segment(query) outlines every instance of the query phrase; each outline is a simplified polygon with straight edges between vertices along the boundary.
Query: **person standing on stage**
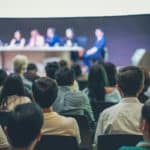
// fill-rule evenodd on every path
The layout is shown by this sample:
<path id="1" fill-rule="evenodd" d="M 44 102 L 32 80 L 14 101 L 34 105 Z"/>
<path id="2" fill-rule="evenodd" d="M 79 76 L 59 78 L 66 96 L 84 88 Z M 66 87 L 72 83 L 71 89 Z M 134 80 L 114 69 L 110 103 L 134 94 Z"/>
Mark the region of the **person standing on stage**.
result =
<path id="1" fill-rule="evenodd" d="M 106 40 L 104 36 L 104 32 L 99 28 L 96 28 L 95 32 L 96 40 L 92 48 L 88 49 L 84 55 L 84 61 L 87 66 L 90 66 L 90 60 L 94 60 L 95 61 L 100 60 L 104 60 L 105 54 Z"/>
<path id="2" fill-rule="evenodd" d="M 30 37 L 28 46 L 31 47 L 39 47 L 44 46 L 45 42 L 44 37 L 41 35 L 40 34 L 37 29 L 33 29 L 31 32 L 31 37 Z"/>
<path id="3" fill-rule="evenodd" d="M 55 34 L 55 28 L 50 27 L 47 29 L 45 42 L 47 46 L 59 46 L 60 45 L 60 41 L 59 37 Z"/>
<path id="4" fill-rule="evenodd" d="M 21 47 L 25 46 L 25 41 L 26 43 L 25 38 L 22 37 L 21 31 L 17 30 L 18 31 L 15 31 L 13 39 L 10 41 L 10 46 L 13 47 Z"/>
<path id="5" fill-rule="evenodd" d="M 64 46 L 69 47 L 77 46 L 78 44 L 78 42 L 75 36 L 74 31 L 72 28 L 67 28 L 65 32 L 65 35 Z M 78 52 L 74 52 L 76 51 L 72 52 L 71 53 L 71 59 L 74 63 L 75 62 L 77 61 L 79 57 Z"/>

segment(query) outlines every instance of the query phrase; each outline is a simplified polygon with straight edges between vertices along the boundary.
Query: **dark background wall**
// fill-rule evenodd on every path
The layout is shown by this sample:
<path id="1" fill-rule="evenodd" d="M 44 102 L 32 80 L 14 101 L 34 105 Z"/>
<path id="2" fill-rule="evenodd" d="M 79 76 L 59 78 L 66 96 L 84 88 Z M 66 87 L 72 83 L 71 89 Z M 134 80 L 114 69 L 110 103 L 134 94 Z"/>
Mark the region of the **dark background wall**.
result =
<path id="1" fill-rule="evenodd" d="M 33 28 L 37 28 L 41 33 L 41 34 L 45 35 L 46 29 L 50 26 L 51 26 L 55 27 L 58 34 L 63 37 L 66 28 L 69 27 L 75 28 L 74 29 L 77 36 L 84 36 L 88 38 L 87 44 L 86 48 L 87 48 L 91 47 L 95 39 L 94 32 L 95 28 L 98 27 L 102 28 L 105 34 L 107 41 L 107 45 L 109 53 L 109 60 L 120 66 L 130 64 L 130 60 L 136 48 L 144 48 L 148 50 L 150 50 L 150 15 L 131 15 L 129 16 L 124 16 L 102 17 L 98 17 L 64 18 L 10 18 L 1 18 L 0 21 L 0 39 L 1 39 L 6 42 L 9 42 L 13 35 L 14 31 L 18 29 L 22 31 L 23 35 L 27 38 L 29 38 L 30 34 L 30 32 Z"/>

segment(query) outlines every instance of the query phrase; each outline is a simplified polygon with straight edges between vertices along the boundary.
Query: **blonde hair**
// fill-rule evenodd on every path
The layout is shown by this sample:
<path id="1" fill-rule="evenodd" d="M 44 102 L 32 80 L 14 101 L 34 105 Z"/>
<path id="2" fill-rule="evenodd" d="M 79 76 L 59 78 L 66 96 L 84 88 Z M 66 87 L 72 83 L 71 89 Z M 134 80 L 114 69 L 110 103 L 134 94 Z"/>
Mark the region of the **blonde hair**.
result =
<path id="1" fill-rule="evenodd" d="M 26 68 L 28 64 L 28 58 L 24 55 L 16 55 L 13 60 L 13 64 L 14 70 L 15 73 L 19 73 L 19 74 L 26 69 Z"/>

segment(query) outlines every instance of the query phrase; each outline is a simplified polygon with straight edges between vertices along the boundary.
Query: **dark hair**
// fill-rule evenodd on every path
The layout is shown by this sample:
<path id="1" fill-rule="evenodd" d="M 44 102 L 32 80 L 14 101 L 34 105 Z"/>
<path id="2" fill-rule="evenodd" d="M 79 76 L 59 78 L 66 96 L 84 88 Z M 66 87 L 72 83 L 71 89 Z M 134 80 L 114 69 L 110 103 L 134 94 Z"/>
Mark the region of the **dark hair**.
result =
<path id="1" fill-rule="evenodd" d="M 107 63 L 104 64 L 104 65 L 107 75 L 109 81 L 109 85 L 111 86 L 115 86 L 117 82 L 117 73 L 116 66 L 113 64 L 109 62 Z"/>
<path id="2" fill-rule="evenodd" d="M 139 97 L 140 102 L 144 103 L 147 99 L 148 100 L 149 97 L 145 95 L 145 93 L 148 89 L 150 85 L 150 75 L 148 71 L 149 70 L 144 69 L 146 68 L 140 68 L 143 70 L 144 74 L 144 79 L 145 77 L 144 82 L 144 87 L 143 91 L 139 94 L 138 99 Z"/>
<path id="3" fill-rule="evenodd" d="M 72 65 L 72 69 L 73 69 L 75 73 L 75 77 L 77 78 L 81 76 L 82 74 L 81 66 L 78 64 L 76 63 Z"/>
<path id="4" fill-rule="evenodd" d="M 65 60 L 60 60 L 59 65 L 60 63 L 60 67 L 67 67 L 68 65 L 67 61 Z"/>
<path id="5" fill-rule="evenodd" d="M 15 148 L 25 148 L 31 145 L 33 141 L 37 138 L 38 134 L 39 134 L 43 124 L 43 116 L 42 111 L 39 106 L 33 103 L 25 103 L 27 104 L 23 104 L 19 105 L 12 111 L 10 116 L 9 117 L 8 123 L 7 125 L 8 139 L 11 145 Z"/>
<path id="6" fill-rule="evenodd" d="M 55 74 L 58 69 L 59 69 L 59 64 L 56 62 L 50 62 L 48 63 L 47 63 L 45 67 L 46 75 L 51 78 L 55 79 Z"/>
<path id="7" fill-rule="evenodd" d="M 141 117 L 144 119 L 150 124 L 150 114 L 149 116 L 150 112 L 150 100 L 147 100 L 142 108 L 142 112 Z"/>
<path id="8" fill-rule="evenodd" d="M 38 79 L 34 82 L 34 83 L 32 87 L 33 95 L 35 99 L 35 101 L 41 106 L 39 107 L 46 108 L 47 108 L 51 106 L 55 100 L 57 96 L 57 92 L 58 90 L 56 82 L 54 80 L 47 77 L 43 77 Z"/>
<path id="9" fill-rule="evenodd" d="M 93 100 L 93 98 L 97 100 L 103 100 L 101 101 L 105 100 L 105 87 L 108 86 L 108 80 L 106 72 L 103 66 L 104 65 L 98 64 L 93 65 L 90 69 L 88 79 L 88 83 L 89 95 Z"/>
<path id="10" fill-rule="evenodd" d="M 132 66 L 128 66 L 130 67 L 126 67 L 122 69 L 119 71 L 118 80 L 118 85 L 121 89 L 125 97 L 126 96 L 137 96 L 138 93 L 142 85 L 144 86 L 144 74 L 142 70 L 140 68 Z"/>
<path id="11" fill-rule="evenodd" d="M 0 70 L 0 85 L 1 87 L 4 83 L 7 77 L 7 72 L 5 70 L 1 69 Z"/>
<path id="12" fill-rule="evenodd" d="M 4 83 L 4 86 L 3 86 L 0 98 L 0 101 L 2 105 L 5 103 L 7 103 L 8 97 L 9 96 L 17 95 L 18 96 L 25 96 L 25 91 L 24 87 L 23 82 L 20 76 L 15 74 L 12 74 L 8 76 Z"/>
<path id="13" fill-rule="evenodd" d="M 59 86 L 69 86 L 73 85 L 75 79 L 75 75 L 73 70 L 65 67 L 66 68 L 62 68 L 60 69 L 56 72 L 56 76 L 55 77 L 57 82 Z"/>
<path id="14" fill-rule="evenodd" d="M 33 70 L 38 70 L 37 66 L 35 66 L 37 65 L 33 63 L 29 63 L 27 67 L 27 72 Z"/>

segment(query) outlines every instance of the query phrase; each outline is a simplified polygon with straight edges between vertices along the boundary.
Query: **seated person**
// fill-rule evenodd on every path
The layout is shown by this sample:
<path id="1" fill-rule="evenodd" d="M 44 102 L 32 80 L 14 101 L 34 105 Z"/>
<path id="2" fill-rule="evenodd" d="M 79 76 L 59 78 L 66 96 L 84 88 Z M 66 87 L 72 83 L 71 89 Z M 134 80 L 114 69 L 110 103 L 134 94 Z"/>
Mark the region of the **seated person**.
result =
<path id="1" fill-rule="evenodd" d="M 33 103 L 30 103 L 26 104 L 18 105 L 14 110 L 10 116 L 8 123 L 6 126 L 6 132 L 11 148 L 11 150 L 34 150 L 34 148 L 36 144 L 40 139 L 41 135 L 41 130 L 43 123 L 43 116 L 42 111 L 39 106 Z"/>
<path id="2" fill-rule="evenodd" d="M 139 143 L 134 147 L 123 147 L 119 149 L 122 150 L 149 150 L 150 148 L 150 114 L 149 116 L 150 112 L 150 100 L 148 100 L 144 105 L 142 109 L 141 116 L 140 125 L 140 129 L 143 134 L 143 139 L 145 140 Z"/>
<path id="3" fill-rule="evenodd" d="M 80 138 L 80 134 L 79 130 L 78 125 L 75 119 L 68 117 L 64 117 L 53 111 L 52 105 L 54 102 L 57 96 L 57 92 L 58 90 L 56 82 L 52 79 L 50 78 L 45 77 L 37 79 L 33 85 L 33 93 L 35 100 L 40 106 L 43 110 L 44 118 L 44 124 L 42 128 L 42 134 L 51 135 L 57 135 L 72 136 L 76 137 L 79 144 L 81 142 Z"/>
<path id="4" fill-rule="evenodd" d="M 85 55 L 83 56 L 85 65 L 90 66 L 90 61 L 92 60 L 96 61 L 100 60 L 104 60 L 105 55 L 106 39 L 105 39 L 103 31 L 100 29 L 98 27 L 95 31 L 96 40 L 93 46 L 93 47 L 86 51 Z"/>
<path id="5" fill-rule="evenodd" d="M 145 93 L 147 92 L 149 87 L 150 87 L 150 76 L 149 71 L 143 68 L 142 69 L 144 72 L 145 79 L 144 82 L 144 86 L 143 90 L 138 97 L 141 103 L 145 103 L 149 98 L 150 100 L 150 96 Z"/>
<path id="6" fill-rule="evenodd" d="M 26 43 L 25 38 L 23 38 L 21 33 L 18 29 L 17 31 L 15 31 L 13 39 L 10 41 L 10 46 L 13 47 L 18 46 L 16 47 L 21 47 L 25 46 L 25 41 Z"/>
<path id="7" fill-rule="evenodd" d="M 142 90 L 144 85 L 144 75 L 142 70 L 137 67 L 126 67 L 121 70 L 120 71 L 118 77 L 118 87 L 123 98 L 119 103 L 109 108 L 108 108 L 101 113 L 99 118 L 95 135 L 95 143 L 97 143 L 97 139 L 99 135 L 110 134 L 130 134 L 141 135 L 141 131 L 139 129 L 139 123 L 141 111 L 141 109 L 143 105 L 137 98 L 139 94 Z"/>
<path id="8" fill-rule="evenodd" d="M 33 29 L 31 32 L 31 34 L 28 45 L 30 47 L 40 47 L 44 46 L 45 42 L 44 37 L 41 35 L 40 34 L 37 29 Z"/>
<path id="9" fill-rule="evenodd" d="M 1 126 L 0 127 L 0 150 L 9 150 L 9 144 L 5 135 Z"/>
<path id="10" fill-rule="evenodd" d="M 63 44 L 64 42 L 64 46 L 69 47 L 77 46 L 78 44 L 78 42 L 75 36 L 74 32 L 72 28 L 67 28 L 65 32 L 65 38 Z M 74 62 L 76 62 L 79 58 L 78 52 L 71 52 L 71 60 Z"/>
<path id="11" fill-rule="evenodd" d="M 59 67 L 59 63 L 57 62 L 48 62 L 45 67 L 46 76 L 50 78 L 55 79 L 55 73 L 58 71 Z"/>
<path id="12" fill-rule="evenodd" d="M 60 41 L 59 37 L 55 34 L 55 29 L 51 27 L 50 26 L 47 30 L 45 42 L 47 46 L 56 46 L 60 45 Z"/>
<path id="13" fill-rule="evenodd" d="M 86 115 L 91 125 L 94 124 L 95 119 L 94 118 L 92 110 L 89 99 L 88 98 L 84 93 L 74 88 L 73 86 L 75 79 L 74 72 L 72 69 L 66 68 L 62 68 L 57 72 L 56 73 L 56 80 L 58 84 L 58 94 L 56 100 L 53 104 L 53 107 L 56 112 L 62 113 L 68 115 Z"/>
<path id="14" fill-rule="evenodd" d="M 0 99 L 1 109 L 5 111 L 10 111 L 14 109 L 17 105 L 25 103 L 29 103 L 32 101 L 27 97 L 26 96 L 26 95 L 23 83 L 21 77 L 17 75 L 13 74 L 11 75 L 9 75 L 6 80 L 3 86 L 1 93 Z"/>
<path id="15" fill-rule="evenodd" d="M 36 65 L 37 64 L 31 63 L 29 63 L 27 67 L 27 69 L 25 73 L 24 72 L 24 77 L 28 80 L 33 83 L 33 82 L 40 77 L 37 75 L 38 69 Z"/>

